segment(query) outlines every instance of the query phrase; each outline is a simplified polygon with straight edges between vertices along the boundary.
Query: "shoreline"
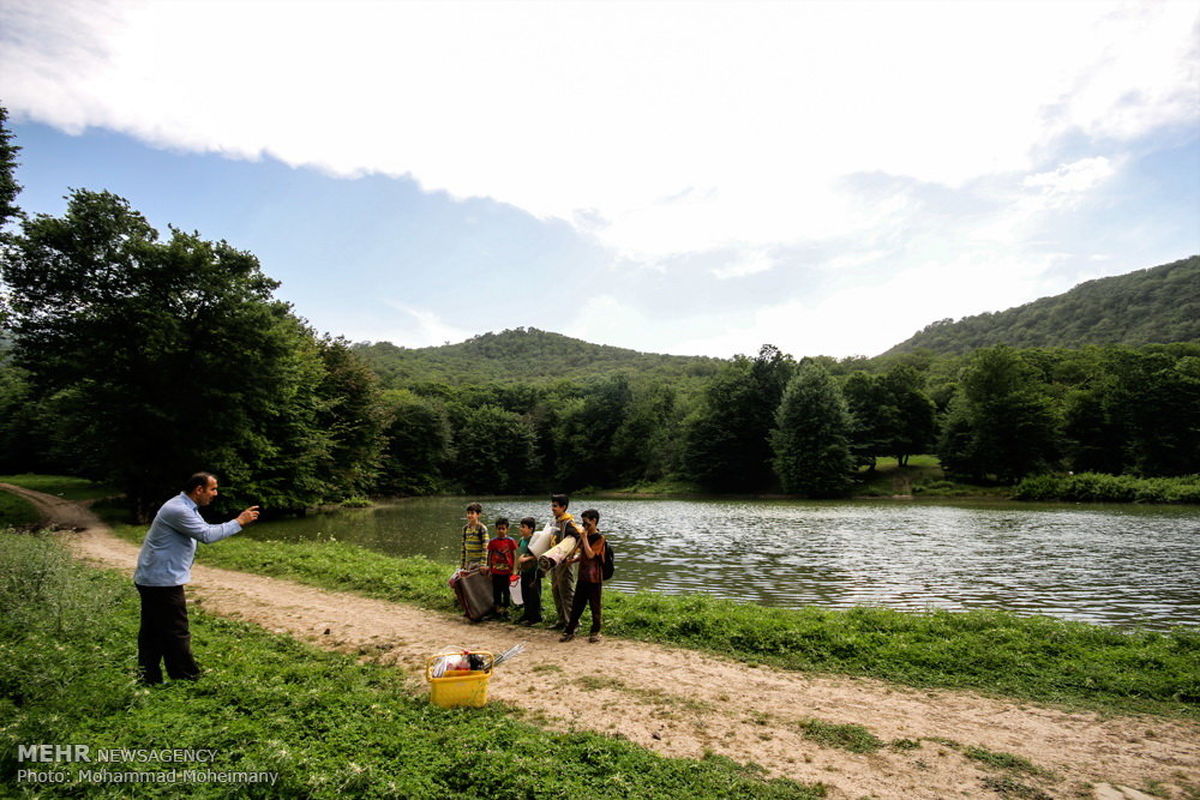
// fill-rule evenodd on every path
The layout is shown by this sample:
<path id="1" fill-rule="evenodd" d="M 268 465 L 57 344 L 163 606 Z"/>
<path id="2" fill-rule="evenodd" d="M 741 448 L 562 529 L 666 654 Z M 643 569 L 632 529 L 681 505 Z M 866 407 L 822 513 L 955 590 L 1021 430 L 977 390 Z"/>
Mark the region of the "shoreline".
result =
<path id="1" fill-rule="evenodd" d="M 1046 772 L 1013 772 L 1010 779 L 1051 789 L 1172 782 L 1172 770 L 1200 771 L 1200 697 L 1182 712 L 1103 701 L 1103 663 L 1144 664 L 1168 654 L 1143 648 L 1170 640 L 1190 651 L 1200 650 L 1196 636 L 1114 636 L 1083 624 L 1051 624 L 1024 644 L 1051 646 L 1058 653 L 1080 646 L 1136 647 L 1126 655 L 1098 652 L 1096 663 L 1069 668 L 1038 699 L 1004 685 L 1004 653 L 1032 623 L 1000 614 L 938 614 L 923 621 L 937 623 L 923 634 L 915 617 L 875 612 L 795 614 L 748 607 L 744 616 L 752 625 L 739 631 L 704 597 L 606 599 L 606 618 L 616 628 L 651 624 L 657 631 L 616 630 L 601 644 L 557 643 L 557 633 L 502 624 L 469 625 L 451 610 L 442 566 L 421 558 L 404 561 L 338 543 L 284 546 L 235 537 L 203 549 L 191 592 L 207 615 L 233 618 L 411 675 L 423 666 L 423 655 L 452 641 L 496 649 L 524 639 L 530 646 L 515 666 L 492 680 L 496 713 L 525 719 L 544 729 L 615 734 L 659 754 L 701 759 L 716 755 L 763 766 L 771 776 L 826 783 L 837 797 L 931 798 L 976 793 L 996 775 L 992 762 L 1037 766 Z M 120 539 L 94 519 L 82 533 L 61 535 L 86 560 L 121 571 L 123 586 L 136 554 L 137 529 L 131 526 Z M 872 660 L 896 657 L 908 642 L 917 644 L 914 653 L 937 668 L 930 681 L 914 672 L 886 681 L 838 662 L 858 648 Z M 1152 690 L 1156 679 L 1171 679 L 1180 669 L 1162 661 L 1162 667 L 1140 675 L 1138 692 Z M 940 680 L 957 668 L 955 659 L 976 673 L 977 685 L 945 686 Z M 707 637 L 723 632 L 762 651 L 744 655 Z M 1027 681 L 1026 667 L 1049 659 L 1017 648 L 1017 678 Z M 1097 681 L 1082 697 L 1068 693 L 1080 670 Z M 580 691 L 591 699 L 587 715 L 570 712 Z M 546 694 L 527 694 L 528 684 L 546 685 Z M 980 647 L 967 648 L 963 634 L 978 638 Z M 782 663 L 796 657 L 813 659 L 808 665 Z M 927 634 L 932 651 L 918 641 Z"/>

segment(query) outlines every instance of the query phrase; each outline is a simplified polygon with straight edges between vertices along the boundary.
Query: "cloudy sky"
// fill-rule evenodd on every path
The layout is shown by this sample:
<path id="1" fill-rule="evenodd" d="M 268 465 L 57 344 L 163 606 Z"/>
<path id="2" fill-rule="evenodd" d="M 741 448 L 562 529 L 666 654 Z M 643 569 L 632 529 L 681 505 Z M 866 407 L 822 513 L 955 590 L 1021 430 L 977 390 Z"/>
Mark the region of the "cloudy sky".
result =
<path id="1" fill-rule="evenodd" d="M 727 356 L 770 342 L 796 354 L 875 355 L 934 320 L 1011 307 L 1097 277 L 1153 266 L 1200 252 L 1200 2 L 1054 2 L 501 3 L 0 0 L 0 98 L 21 147 L 22 206 L 29 212 L 62 213 L 67 187 L 109 189 L 127 198 L 159 228 L 172 224 L 252 251 L 283 285 L 279 294 L 322 331 L 416 347 L 522 325 L 646 351 Z"/>

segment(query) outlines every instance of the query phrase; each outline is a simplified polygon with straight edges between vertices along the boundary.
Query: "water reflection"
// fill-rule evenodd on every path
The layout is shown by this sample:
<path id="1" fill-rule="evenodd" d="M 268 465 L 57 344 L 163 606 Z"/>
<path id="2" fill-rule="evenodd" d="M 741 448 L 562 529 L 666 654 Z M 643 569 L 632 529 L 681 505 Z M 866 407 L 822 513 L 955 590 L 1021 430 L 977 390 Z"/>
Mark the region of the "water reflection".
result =
<path id="1" fill-rule="evenodd" d="M 652 589 L 669 593 L 706 593 L 764 605 L 845 607 L 868 604 L 907 610 L 1001 608 L 1108 624 L 1160 627 L 1172 624 L 1200 625 L 1200 509 L 965 503 L 954 504 L 871 502 L 596 500 L 576 498 L 572 511 L 596 506 L 619 554 L 618 573 L 610 585 L 623 590 Z M 395 555 L 421 554 L 443 562 L 457 561 L 465 498 L 421 498 L 381 507 L 265 524 L 247 531 L 257 538 L 294 540 L 331 537 Z M 532 515 L 542 526 L 550 515 L 544 498 L 485 498 L 485 521 L 506 515 L 513 523 Z"/>

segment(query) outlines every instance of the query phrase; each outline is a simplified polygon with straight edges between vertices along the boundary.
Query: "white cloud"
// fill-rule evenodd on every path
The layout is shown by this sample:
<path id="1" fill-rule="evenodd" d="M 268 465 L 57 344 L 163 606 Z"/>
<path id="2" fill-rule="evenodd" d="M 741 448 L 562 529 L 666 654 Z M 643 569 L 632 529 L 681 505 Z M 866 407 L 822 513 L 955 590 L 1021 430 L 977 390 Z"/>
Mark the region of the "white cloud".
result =
<path id="1" fill-rule="evenodd" d="M 908 271 L 869 283 L 846 283 L 822 298 L 780 299 L 760 307 L 719 330 L 702 332 L 681 343 L 677 351 L 729 356 L 738 353 L 754 354 L 762 343 L 772 343 L 796 355 L 875 355 L 908 338 L 920 327 L 935 320 L 1003 309 L 1032 300 L 1026 293 L 1053 262 L 1053 257 L 1012 261 L 990 258 L 984 252 L 947 261 L 933 261 L 916 265 Z"/>
<path id="2" fill-rule="evenodd" d="M 156 144 L 254 158 L 266 152 L 293 165 L 314 165 L 343 176 L 372 172 L 413 176 L 426 189 L 499 199 L 541 216 L 577 221 L 624 256 L 644 260 L 739 245 L 752 247 L 852 235 L 868 230 L 873 218 L 837 181 L 847 173 L 884 172 L 957 187 L 981 175 L 1030 171 L 1050 138 L 1069 131 L 1126 139 L 1159 126 L 1196 120 L 1195 4 L 974 3 L 612 4 L 453 3 L 87 2 L 8 0 L 0 21 L 11 32 L 0 48 L 2 95 L 13 112 L 73 130 L 95 124 L 131 133 Z"/>
<path id="3" fill-rule="evenodd" d="M 769 253 L 756 249 L 738 253 L 737 257 L 710 271 L 717 279 L 725 279 L 749 276 L 769 271 L 774 267 L 774 260 Z"/>
<path id="4" fill-rule="evenodd" d="M 1063 165 L 1052 171 L 1027 176 L 1023 182 L 1024 186 L 1042 190 L 1042 194 L 1057 205 L 1073 202 L 1081 195 L 1091 191 L 1115 174 L 1116 170 L 1108 158 L 1102 157 L 1091 157 Z"/>
<path id="5" fill-rule="evenodd" d="M 482 331 L 472 331 L 447 323 L 434 311 L 419 308 L 400 302 L 384 300 L 386 306 L 400 312 L 403 316 L 399 324 L 394 320 L 370 324 L 370 330 L 361 332 L 354 331 L 355 320 L 351 322 L 344 335 L 353 340 L 385 340 L 396 344 L 414 348 L 440 345 L 462 341 Z M 380 335 L 379 330 L 386 330 L 386 335 Z M 357 324 L 363 324 L 360 319 Z"/>
<path id="6" fill-rule="evenodd" d="M 752 3 L 273 2 L 269 0 L 4 0 L 0 5 L 0 97 L 13 115 L 77 132 L 94 125 L 132 134 L 154 145 L 254 159 L 264 155 L 340 175 L 412 176 L 427 191 L 497 199 L 544 218 L 560 218 L 613 251 L 614 276 L 635 265 L 667 272 L 685 262 L 694 273 L 678 280 L 716 282 L 731 292 L 756 280 L 784 278 L 785 253 L 820 253 L 804 264 L 824 274 L 802 297 L 765 291 L 769 306 L 729 315 L 711 307 L 667 322 L 615 293 L 591 299 L 570 334 L 648 351 L 751 353 L 768 340 L 794 353 L 877 353 L 931 320 L 1002 308 L 1068 287 L 1044 283 L 1067 244 L 1039 241 L 1049 220 L 1084 207 L 1107 189 L 1140 136 L 1200 121 L 1200 56 L 1195 37 L 1200 8 L 1195 2 L 850 2 Z M 421 346 L 470 336 L 414 302 L 393 305 L 402 316 L 349 335 Z M 871 193 L 860 188 L 876 180 L 905 188 Z"/>

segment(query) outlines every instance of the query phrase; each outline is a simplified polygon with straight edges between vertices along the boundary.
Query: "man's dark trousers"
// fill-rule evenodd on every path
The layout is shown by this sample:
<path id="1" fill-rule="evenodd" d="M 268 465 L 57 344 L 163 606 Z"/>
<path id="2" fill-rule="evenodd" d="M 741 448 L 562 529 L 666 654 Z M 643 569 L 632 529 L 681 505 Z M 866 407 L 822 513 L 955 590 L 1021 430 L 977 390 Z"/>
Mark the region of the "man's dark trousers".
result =
<path id="1" fill-rule="evenodd" d="M 163 682 L 160 661 L 165 661 L 167 673 L 173 680 L 193 680 L 199 677 L 199 669 L 191 653 L 188 619 L 183 585 L 163 587 L 137 585 L 141 600 L 141 624 L 138 637 L 139 678 L 145 683 L 156 684 Z"/>

